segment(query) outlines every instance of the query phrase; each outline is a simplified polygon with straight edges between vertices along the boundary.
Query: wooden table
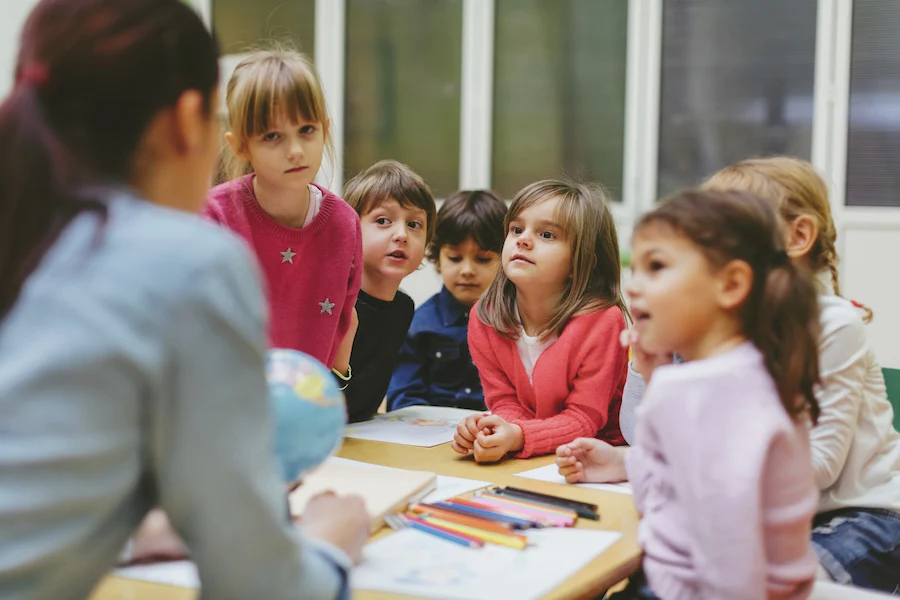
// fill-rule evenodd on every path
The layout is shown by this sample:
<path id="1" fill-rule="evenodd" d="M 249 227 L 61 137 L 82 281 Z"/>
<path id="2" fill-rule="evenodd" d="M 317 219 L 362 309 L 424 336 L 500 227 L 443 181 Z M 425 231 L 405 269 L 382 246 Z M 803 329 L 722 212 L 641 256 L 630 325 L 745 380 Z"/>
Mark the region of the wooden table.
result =
<path id="1" fill-rule="evenodd" d="M 575 575 L 548 595 L 547 599 L 593 598 L 623 579 L 639 567 L 640 552 L 637 542 L 637 526 L 639 518 L 630 495 L 592 490 L 517 477 L 513 474 L 553 463 L 553 456 L 524 460 L 508 460 L 495 465 L 479 465 L 469 458 L 459 458 L 447 444 L 431 448 L 423 448 L 351 439 L 347 439 L 339 455 L 344 458 L 394 467 L 434 472 L 438 474 L 506 484 L 598 504 L 601 521 L 579 519 L 577 527 L 622 532 L 622 538 Z M 193 590 L 108 576 L 98 587 L 90 600 L 196 600 L 197 592 Z M 359 591 L 353 594 L 356 600 L 383 600 L 400 596 L 381 592 Z M 385 529 L 375 536 L 390 534 Z"/>

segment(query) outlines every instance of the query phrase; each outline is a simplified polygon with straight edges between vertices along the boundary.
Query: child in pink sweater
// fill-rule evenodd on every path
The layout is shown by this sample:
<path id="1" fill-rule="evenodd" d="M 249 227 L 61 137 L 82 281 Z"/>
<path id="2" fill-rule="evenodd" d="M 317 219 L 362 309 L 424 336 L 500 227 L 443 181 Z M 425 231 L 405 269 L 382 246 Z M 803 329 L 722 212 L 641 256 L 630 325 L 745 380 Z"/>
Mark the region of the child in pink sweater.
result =
<path id="1" fill-rule="evenodd" d="M 361 284 L 362 264 L 361 224 L 355 211 L 338 196 L 312 182 L 322 164 L 324 150 L 331 149 L 330 126 L 323 90 L 313 65 L 303 55 L 288 51 L 264 51 L 251 54 L 237 66 L 227 88 L 229 131 L 224 135 L 231 151 L 229 174 L 233 179 L 209 191 L 204 215 L 236 232 L 252 247 L 265 278 L 269 307 L 269 346 L 303 351 L 336 371 L 345 382 L 350 379 L 349 358 L 357 322 L 354 307 Z"/>
<path id="2" fill-rule="evenodd" d="M 797 600 L 809 597 L 818 564 L 808 540 L 818 501 L 809 452 L 809 424 L 820 412 L 813 391 L 819 380 L 817 349 L 818 312 L 815 287 L 810 277 L 789 262 L 773 208 L 767 202 L 742 192 L 688 192 L 680 193 L 643 218 L 634 231 L 634 276 L 629 284 L 638 350 L 653 355 L 676 353 L 687 361 L 685 365 L 656 367 L 639 412 L 634 446 L 627 451 L 580 439 L 557 450 L 560 471 L 571 482 L 612 476 L 593 469 L 613 469 L 621 462 L 598 453 L 624 454 L 625 471 L 618 477 L 631 479 L 636 505 L 643 515 L 638 534 L 644 553 L 643 569 L 615 600 L 638 598 L 758 600 L 764 598 Z"/>
<path id="3" fill-rule="evenodd" d="M 473 453 L 477 462 L 495 462 L 512 452 L 521 458 L 553 452 L 559 445 L 583 436 L 598 437 L 616 445 L 623 442 L 617 418 L 627 369 L 627 353 L 618 342 L 627 311 L 619 289 L 620 273 L 619 249 L 614 222 L 601 188 L 560 180 L 546 180 L 529 185 L 516 196 L 505 219 L 506 238 L 502 252 L 502 267 L 480 301 L 474 306 L 469 323 L 469 348 L 483 384 L 485 401 L 492 414 L 469 417 L 459 424 L 452 447 L 461 454 Z"/>

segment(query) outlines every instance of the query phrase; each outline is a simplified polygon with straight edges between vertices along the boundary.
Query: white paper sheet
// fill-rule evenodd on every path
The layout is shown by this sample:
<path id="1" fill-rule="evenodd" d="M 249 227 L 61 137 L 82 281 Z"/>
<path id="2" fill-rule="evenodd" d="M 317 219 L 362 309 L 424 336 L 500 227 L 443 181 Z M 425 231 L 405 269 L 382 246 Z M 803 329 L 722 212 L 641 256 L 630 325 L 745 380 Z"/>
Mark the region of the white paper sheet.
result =
<path id="1" fill-rule="evenodd" d="M 200 583 L 196 565 L 189 561 L 170 562 L 131 566 L 117 569 L 114 574 L 125 578 L 145 581 L 167 585 L 196 589 L 200 587 Z"/>
<path id="2" fill-rule="evenodd" d="M 558 528 L 537 530 L 527 533 L 532 546 L 523 551 L 488 544 L 480 549 L 464 548 L 415 530 L 404 530 L 381 539 L 365 547 L 363 564 L 353 570 L 350 585 L 355 589 L 378 590 L 415 596 L 452 600 L 495 600 L 499 598 L 538 599 L 562 583 L 611 546 L 622 536 L 616 532 Z M 122 577 L 194 589 L 200 588 L 195 564 L 186 561 L 121 568 L 114 573 Z"/>
<path id="3" fill-rule="evenodd" d="M 553 464 L 516 474 L 516 476 L 526 478 L 568 485 L 564 477 L 559 474 L 555 464 Z M 593 484 L 589 483 L 575 484 L 578 487 L 627 494 L 633 494 L 631 483 L 625 482 L 614 484 Z"/>
<path id="4" fill-rule="evenodd" d="M 373 420 L 348 425 L 345 431 L 345 437 L 423 447 L 432 447 L 452 441 L 458 423 L 469 415 L 484 413 L 454 408 L 426 406 L 414 406 L 404 408 L 381 415 L 377 415 Z"/>
<path id="5" fill-rule="evenodd" d="M 523 551 L 489 544 L 480 549 L 465 548 L 416 530 L 405 530 L 374 542 L 364 549 L 364 562 L 353 571 L 351 586 L 355 589 L 374 590 L 447 600 L 495 600 L 499 598 L 538 599 L 554 589 L 615 543 L 621 537 L 621 533 L 565 528 L 534 530 L 527 534 L 532 545 Z"/>

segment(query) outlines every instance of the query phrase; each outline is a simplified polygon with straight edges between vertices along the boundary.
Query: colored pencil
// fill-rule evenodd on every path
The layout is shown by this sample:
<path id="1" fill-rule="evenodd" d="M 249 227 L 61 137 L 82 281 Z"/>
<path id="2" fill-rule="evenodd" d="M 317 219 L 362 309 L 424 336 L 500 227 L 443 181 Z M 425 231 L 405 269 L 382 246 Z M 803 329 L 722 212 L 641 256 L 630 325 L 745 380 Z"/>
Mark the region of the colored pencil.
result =
<path id="1" fill-rule="evenodd" d="M 557 527 L 571 527 L 575 523 L 575 518 L 564 516 L 508 501 L 499 498 L 486 496 L 478 496 L 471 499 L 472 502 L 485 508 L 496 510 L 502 513 L 520 517 L 538 522 L 546 526 Z"/>
<path id="2" fill-rule="evenodd" d="M 454 498 L 446 502 L 437 502 L 425 506 L 432 506 L 460 514 L 477 517 L 496 522 L 507 523 L 516 529 L 527 529 L 541 526 L 539 524 L 528 520 L 501 514 L 473 505 L 465 501 Z"/>
<path id="3" fill-rule="evenodd" d="M 413 515 L 405 514 L 403 516 L 408 522 L 411 527 L 455 543 L 472 548 L 479 547 L 483 547 L 485 542 L 481 539 L 437 524 L 428 522 Z"/>
<path id="4" fill-rule="evenodd" d="M 537 509 L 553 514 L 573 519 L 577 519 L 578 515 L 575 510 L 564 508 L 546 503 L 541 502 L 516 496 L 498 494 L 487 490 L 479 495 L 492 498 L 499 500 Z"/>
<path id="5" fill-rule="evenodd" d="M 599 515 L 597 511 L 597 505 L 568 499 L 507 486 L 500 488 L 494 488 L 495 493 L 512 496 L 535 501 L 544 502 L 562 507 L 568 508 L 577 512 L 579 517 L 595 520 L 599 520 Z"/>
<path id="6" fill-rule="evenodd" d="M 434 507 L 420 505 L 416 505 L 410 508 L 411 512 L 420 516 L 429 516 L 443 520 L 484 530 L 506 535 L 518 535 L 512 533 L 512 528 L 510 524 L 506 523 L 501 523 L 480 518 L 460 514 Z"/>
<path id="7" fill-rule="evenodd" d="M 483 530 L 431 517 L 427 517 L 425 521 L 431 524 L 475 538 L 488 543 L 510 547 L 521 550 L 524 550 L 527 545 L 527 538 L 520 535 L 501 534 Z"/>
<path id="8" fill-rule="evenodd" d="M 524 511 L 517 510 L 507 505 L 499 505 L 499 503 L 493 503 L 477 496 L 467 498 L 452 498 L 447 501 L 454 505 L 480 509 L 506 518 L 518 519 L 536 528 L 547 527 L 553 527 L 555 524 L 552 519 L 538 518 L 532 515 L 524 514 Z"/>

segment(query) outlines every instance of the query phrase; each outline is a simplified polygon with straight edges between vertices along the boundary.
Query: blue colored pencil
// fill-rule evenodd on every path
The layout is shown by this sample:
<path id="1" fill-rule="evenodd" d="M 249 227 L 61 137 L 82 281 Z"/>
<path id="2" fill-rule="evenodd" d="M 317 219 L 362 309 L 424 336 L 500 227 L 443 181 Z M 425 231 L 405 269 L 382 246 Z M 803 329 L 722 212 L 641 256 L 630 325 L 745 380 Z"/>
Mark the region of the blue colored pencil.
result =
<path id="1" fill-rule="evenodd" d="M 406 518 L 410 527 L 424 532 L 454 543 L 470 548 L 482 547 L 484 543 L 466 536 L 428 524 L 417 519 Z"/>
<path id="2" fill-rule="evenodd" d="M 461 504 L 446 502 L 436 502 L 432 504 L 426 504 L 422 506 L 432 506 L 461 514 L 480 518 L 495 522 L 506 523 L 510 524 L 516 529 L 527 529 L 541 527 L 538 523 L 525 519 L 506 515 L 484 509 L 467 506 Z"/>

